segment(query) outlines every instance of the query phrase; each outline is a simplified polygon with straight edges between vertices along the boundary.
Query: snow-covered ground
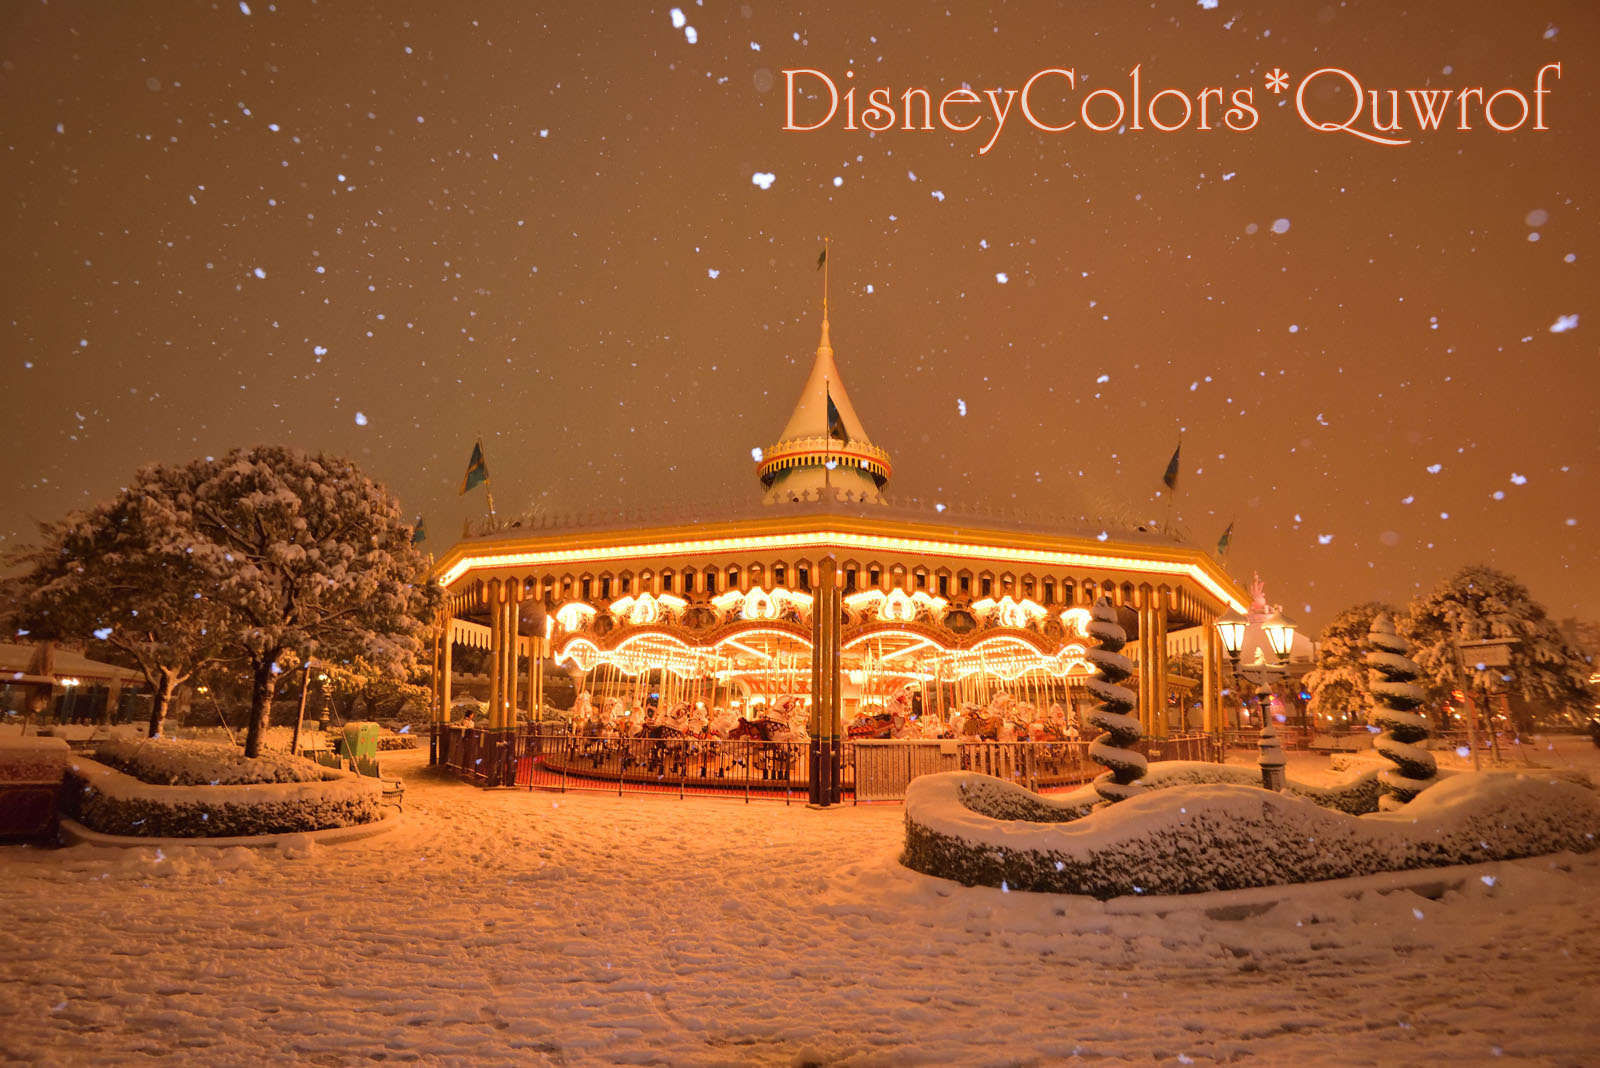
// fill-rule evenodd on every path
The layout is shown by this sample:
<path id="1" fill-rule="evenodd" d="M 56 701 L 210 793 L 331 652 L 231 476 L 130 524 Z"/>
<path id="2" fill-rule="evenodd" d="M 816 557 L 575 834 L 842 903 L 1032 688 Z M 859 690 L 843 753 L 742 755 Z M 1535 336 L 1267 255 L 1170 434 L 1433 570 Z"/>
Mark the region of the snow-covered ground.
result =
<path id="1" fill-rule="evenodd" d="M 1118 912 L 1118 903 L 958 887 L 899 867 L 902 810 L 898 805 L 818 811 L 772 803 L 481 791 L 430 775 L 415 751 L 384 759 L 408 779 L 405 824 L 378 839 L 313 849 L 0 848 L 6 922 L 0 925 L 0 1057 L 11 1063 L 330 1064 L 382 1061 L 493 1064 L 839 1065 L 1184 1064 L 1594 1064 L 1600 1056 L 1600 854 L 1498 864 L 1438 902 L 1406 892 L 1346 898 L 1335 884 L 1289 888 L 1266 914 L 1223 921 L 1176 900 L 1169 914 Z M 1543 752 L 1542 764 L 1600 769 L 1593 745 L 1575 739 Z M 1305 757 L 1290 768 L 1297 778 L 1327 765 Z"/>

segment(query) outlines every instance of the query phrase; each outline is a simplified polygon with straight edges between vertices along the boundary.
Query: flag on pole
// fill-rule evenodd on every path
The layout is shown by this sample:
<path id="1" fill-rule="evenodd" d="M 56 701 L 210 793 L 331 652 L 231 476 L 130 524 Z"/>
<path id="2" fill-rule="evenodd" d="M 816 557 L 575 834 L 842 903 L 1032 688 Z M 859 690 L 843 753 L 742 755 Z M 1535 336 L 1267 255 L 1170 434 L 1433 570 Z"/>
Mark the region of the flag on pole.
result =
<path id="1" fill-rule="evenodd" d="M 1232 532 L 1234 523 L 1231 521 L 1221 536 L 1217 544 L 1217 555 L 1220 557 L 1225 555 L 1230 545 Z"/>
<path id="2" fill-rule="evenodd" d="M 481 446 L 481 442 L 475 442 L 463 483 L 458 495 L 463 495 L 473 488 L 488 481 L 488 474 L 485 460 Z"/>
<path id="3" fill-rule="evenodd" d="M 826 245 L 819 255 L 817 261 L 817 269 L 820 270 L 823 266 L 825 264 L 827 252 Z"/>
<path id="4" fill-rule="evenodd" d="M 831 392 L 825 384 L 825 391 L 827 415 L 827 428 L 829 438 L 838 438 L 846 443 L 850 440 L 846 431 L 841 414 L 831 398 Z"/>
<path id="5" fill-rule="evenodd" d="M 1175 490 L 1178 479 L 1181 445 L 1181 440 L 1171 457 L 1163 476 L 1163 481 L 1169 490 Z"/>
<path id="6" fill-rule="evenodd" d="M 426 541 L 427 535 L 424 516 L 419 515 L 415 523 L 411 540 L 411 545 L 417 545 Z"/>

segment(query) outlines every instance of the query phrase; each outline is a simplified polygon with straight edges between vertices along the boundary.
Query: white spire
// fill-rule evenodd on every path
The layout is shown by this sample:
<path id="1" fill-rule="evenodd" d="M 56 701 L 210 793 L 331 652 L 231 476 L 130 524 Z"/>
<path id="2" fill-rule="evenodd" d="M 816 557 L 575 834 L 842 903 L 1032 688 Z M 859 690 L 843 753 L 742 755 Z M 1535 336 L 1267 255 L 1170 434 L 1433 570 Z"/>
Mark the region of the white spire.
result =
<path id="1" fill-rule="evenodd" d="M 872 444 L 850 400 L 835 363 L 827 316 L 825 275 L 824 307 L 820 339 L 812 367 L 778 442 L 766 449 L 757 471 L 767 489 L 765 500 L 769 503 L 843 495 L 859 501 L 882 501 L 879 491 L 891 473 L 888 453 Z M 845 434 L 830 433 L 828 407 L 830 398 Z"/>

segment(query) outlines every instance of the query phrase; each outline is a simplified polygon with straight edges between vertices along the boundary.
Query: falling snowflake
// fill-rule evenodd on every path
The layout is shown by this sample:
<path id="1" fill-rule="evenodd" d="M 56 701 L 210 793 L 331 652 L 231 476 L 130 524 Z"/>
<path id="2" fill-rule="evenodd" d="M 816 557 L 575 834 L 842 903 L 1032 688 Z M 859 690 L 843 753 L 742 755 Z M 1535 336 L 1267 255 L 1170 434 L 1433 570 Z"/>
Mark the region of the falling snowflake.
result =
<path id="1" fill-rule="evenodd" d="M 681 9 L 674 7 L 669 12 L 673 28 L 678 29 L 683 29 L 686 24 L 686 18 Z"/>
<path id="2" fill-rule="evenodd" d="M 1009 280 L 1007 272 L 997 272 L 995 276 L 997 283 L 1002 284 L 1007 284 Z"/>
<path id="3" fill-rule="evenodd" d="M 1318 545 L 1327 545 L 1331 543 L 1334 536 L 1331 534 L 1318 534 Z"/>
<path id="4" fill-rule="evenodd" d="M 720 274 L 719 270 L 715 268 L 709 268 L 708 271 L 709 278 L 714 280 L 718 278 Z"/>
<path id="5" fill-rule="evenodd" d="M 1576 314 L 1559 316 L 1557 321 L 1549 328 L 1550 332 L 1557 333 L 1563 333 L 1575 329 L 1578 325 L 1580 317 Z"/>
<path id="6" fill-rule="evenodd" d="M 964 417 L 967 413 L 967 408 L 964 399 L 958 398 L 957 400 L 958 414 Z"/>
<path id="7" fill-rule="evenodd" d="M 753 184 L 764 190 L 770 189 L 775 180 L 775 174 L 768 172 L 754 172 L 752 179 Z"/>
<path id="8" fill-rule="evenodd" d="M 358 410 L 355 414 L 354 419 L 357 426 L 365 426 L 368 424 L 368 420 L 364 413 Z"/>
<path id="9" fill-rule="evenodd" d="M 1280 234 L 1287 232 L 1290 228 L 1291 224 L 1289 219 L 1285 218 L 1278 218 L 1272 224 L 1271 229 L 1273 233 Z"/>

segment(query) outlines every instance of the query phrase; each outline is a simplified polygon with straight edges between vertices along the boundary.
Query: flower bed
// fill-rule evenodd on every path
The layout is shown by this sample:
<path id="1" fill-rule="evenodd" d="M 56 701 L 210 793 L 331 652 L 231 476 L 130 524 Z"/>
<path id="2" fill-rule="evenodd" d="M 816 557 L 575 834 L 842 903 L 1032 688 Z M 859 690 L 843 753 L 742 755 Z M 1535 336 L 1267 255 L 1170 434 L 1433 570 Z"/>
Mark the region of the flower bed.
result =
<path id="1" fill-rule="evenodd" d="M 957 772 L 924 776 L 911 783 L 906 800 L 906 847 L 901 861 L 913 869 L 971 885 L 1113 897 L 1130 894 L 1179 894 L 1275 885 L 1590 849 L 1600 844 L 1600 799 L 1594 791 L 1548 777 L 1506 773 L 1463 774 L 1441 781 L 1397 812 L 1356 817 L 1256 787 L 1237 785 L 1188 786 L 1157 790 L 1079 817 L 1070 801 L 1039 797 L 1003 780 Z"/>
<path id="2" fill-rule="evenodd" d="M 107 834 L 152 837 L 226 837 L 299 832 L 374 822 L 382 817 L 382 784 L 375 780 L 298 761 L 311 771 L 308 780 L 222 785 L 157 785 L 92 760 L 77 757 L 70 762 L 63 802 L 66 813 L 92 830 Z"/>

